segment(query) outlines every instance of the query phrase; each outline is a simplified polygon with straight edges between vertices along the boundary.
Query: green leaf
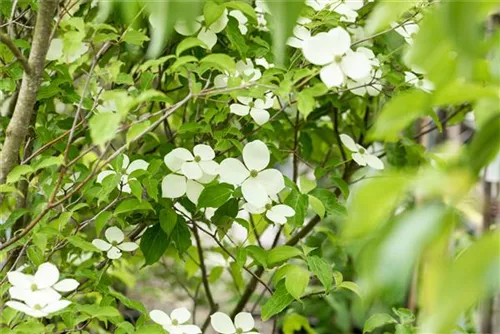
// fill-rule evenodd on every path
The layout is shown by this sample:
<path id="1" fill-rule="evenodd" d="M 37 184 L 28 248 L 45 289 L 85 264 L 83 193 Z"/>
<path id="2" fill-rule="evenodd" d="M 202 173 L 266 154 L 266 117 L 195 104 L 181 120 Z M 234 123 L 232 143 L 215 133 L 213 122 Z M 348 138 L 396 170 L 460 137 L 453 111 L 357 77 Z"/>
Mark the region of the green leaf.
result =
<path id="1" fill-rule="evenodd" d="M 166 207 L 160 211 L 159 219 L 160 225 L 163 231 L 168 235 L 169 237 L 172 232 L 177 224 L 178 216 L 174 209 L 171 207 Z"/>
<path id="2" fill-rule="evenodd" d="M 205 56 L 203 59 L 200 60 L 200 64 L 207 64 L 222 71 L 226 71 L 232 73 L 234 73 L 236 69 L 236 64 L 233 58 L 225 54 L 219 54 L 216 53 Z"/>
<path id="3" fill-rule="evenodd" d="M 320 281 L 323 285 L 326 291 L 328 291 L 331 289 L 333 281 L 333 271 L 331 266 L 323 259 L 317 256 L 309 256 L 307 259 L 308 267 Z"/>
<path id="4" fill-rule="evenodd" d="M 43 157 L 42 158 L 35 166 L 35 170 L 39 170 L 45 168 L 53 166 L 58 166 L 62 164 L 63 162 L 63 157 L 64 156 L 60 155 L 59 156 Z"/>
<path id="5" fill-rule="evenodd" d="M 310 113 L 314 110 L 316 103 L 316 101 L 311 93 L 305 90 L 300 92 L 296 95 L 297 102 L 297 106 L 299 111 L 304 117 L 305 118 L 307 118 Z"/>
<path id="6" fill-rule="evenodd" d="M 213 1 L 207 1 L 205 4 L 203 12 L 205 21 L 205 24 L 208 28 L 211 25 L 221 17 L 224 12 L 225 8 L 223 5 L 219 5 Z"/>
<path id="7" fill-rule="evenodd" d="M 375 9 L 371 12 L 366 23 L 366 32 L 370 35 L 378 32 L 390 26 L 390 24 L 396 21 L 407 11 L 416 5 L 417 1 L 412 0 L 397 2 L 386 0 L 381 1 L 377 2 Z"/>
<path id="8" fill-rule="evenodd" d="M 130 44 L 135 45 L 142 46 L 145 41 L 149 41 L 149 37 L 141 31 L 135 30 L 132 28 L 126 31 L 122 38 L 123 41 Z"/>
<path id="9" fill-rule="evenodd" d="M 494 232 L 485 235 L 460 254 L 449 269 L 446 274 L 441 277 L 440 281 L 436 283 L 440 288 L 436 297 L 439 302 L 439 306 L 434 308 L 430 314 L 428 310 L 422 310 L 427 316 L 422 319 L 422 325 L 420 329 L 421 333 L 448 333 L 452 332 L 459 317 L 462 314 L 478 303 L 481 299 L 492 294 L 500 288 L 500 253 L 497 246 L 500 245 L 500 232 Z"/>
<path id="10" fill-rule="evenodd" d="M 287 290 L 289 294 L 297 300 L 300 300 L 300 298 L 303 294 L 309 283 L 310 277 L 309 272 L 303 268 L 298 266 L 292 265 L 286 275 L 285 280 L 285 285 Z"/>
<path id="11" fill-rule="evenodd" d="M 23 209 L 18 209 L 12 212 L 8 217 L 6 221 L 2 224 L 0 224 L 0 231 L 5 230 L 13 226 L 16 222 L 16 221 L 27 213 L 29 213 L 29 209 L 21 208 Z"/>
<path id="12" fill-rule="evenodd" d="M 349 290 L 353 292 L 361 298 L 362 297 L 361 292 L 359 287 L 356 283 L 348 281 L 344 281 L 337 287 L 339 288 L 343 288 Z"/>
<path id="13" fill-rule="evenodd" d="M 183 52 L 187 50 L 198 46 L 206 49 L 208 48 L 206 44 L 197 38 L 195 37 L 187 37 L 181 41 L 177 46 L 176 51 L 176 56 L 179 57 Z"/>
<path id="14" fill-rule="evenodd" d="M 145 258 L 145 265 L 150 265 L 157 262 L 165 252 L 169 246 L 170 240 L 169 238 L 161 228 L 160 224 L 156 224 L 148 228 L 142 236 L 140 242 L 140 248 Z"/>
<path id="15" fill-rule="evenodd" d="M 34 246 L 30 246 L 27 250 L 27 254 L 29 259 L 34 265 L 38 266 L 44 262 L 45 262 L 45 259 L 43 253 L 38 247 Z"/>
<path id="16" fill-rule="evenodd" d="M 129 143 L 149 127 L 151 121 L 147 120 L 142 122 L 132 125 L 127 132 L 126 137 L 127 144 Z"/>
<path id="17" fill-rule="evenodd" d="M 198 60 L 196 57 L 188 55 L 189 56 L 182 56 L 177 59 L 176 60 L 168 69 L 170 72 L 174 72 L 180 67 L 186 64 L 193 62 L 198 62 Z"/>
<path id="18" fill-rule="evenodd" d="M 234 17 L 229 17 L 229 21 L 225 29 L 226 34 L 228 38 L 231 43 L 231 47 L 238 51 L 240 57 L 244 59 L 246 54 L 248 50 L 248 46 L 247 42 L 244 37 L 241 33 L 238 26 L 238 22 Z"/>
<path id="19" fill-rule="evenodd" d="M 255 11 L 253 7 L 247 3 L 240 1 L 228 1 L 230 2 L 225 2 L 223 3 L 226 8 L 234 9 L 239 10 L 245 14 L 247 16 L 248 16 L 256 22 L 257 21 L 257 17 Z"/>
<path id="20" fill-rule="evenodd" d="M 135 198 L 133 199 L 129 199 L 121 202 L 117 207 L 114 212 L 114 215 L 116 215 L 129 212 L 131 211 L 148 210 L 154 211 L 154 210 L 149 202 L 143 201 L 139 201 L 139 200 Z"/>
<path id="21" fill-rule="evenodd" d="M 339 203 L 335 195 L 332 191 L 325 189 L 320 189 L 316 188 L 309 194 L 319 199 L 323 204 L 326 210 L 329 215 L 344 216 L 347 214 L 346 208 L 343 205 Z"/>
<path id="22" fill-rule="evenodd" d="M 298 18 L 304 6 L 304 1 L 270 0 L 266 0 L 265 2 L 271 12 L 272 18 L 270 25 L 270 29 L 272 34 L 273 46 L 273 51 L 277 65 L 284 65 L 285 59 L 286 41 L 292 34 L 293 29 L 295 26 Z"/>
<path id="23" fill-rule="evenodd" d="M 346 238 L 361 238 L 369 235 L 377 229 L 388 219 L 406 191 L 410 180 L 407 175 L 393 174 L 387 174 L 377 178 L 373 178 L 365 181 L 354 190 L 351 194 L 347 210 L 348 214 L 343 233 Z M 379 191 L 384 188 L 383 192 Z"/>
<path id="24" fill-rule="evenodd" d="M 250 245 L 246 247 L 247 252 L 250 256 L 251 257 L 261 265 L 265 267 L 267 267 L 267 259 L 268 255 L 267 251 L 260 247 L 255 245 Z"/>
<path id="25" fill-rule="evenodd" d="M 98 249 L 91 243 L 78 236 L 69 236 L 67 239 L 70 244 L 83 250 L 89 252 L 100 252 L 100 250 Z"/>
<path id="26" fill-rule="evenodd" d="M 367 333 L 372 331 L 375 329 L 383 326 L 389 324 L 397 323 L 397 322 L 393 317 L 388 314 L 384 313 L 376 313 L 378 314 L 374 314 L 367 319 L 364 325 L 363 329 L 363 333 Z"/>
<path id="27" fill-rule="evenodd" d="M 101 306 L 93 304 L 94 305 L 78 305 L 78 311 L 85 313 L 89 315 L 94 318 L 97 318 L 101 320 L 107 320 L 107 318 L 120 317 L 121 317 L 121 315 L 119 311 L 113 307 L 109 306 Z"/>
<path id="28" fill-rule="evenodd" d="M 397 141 L 401 131 L 408 127 L 412 122 L 432 111 L 430 108 L 431 95 L 423 91 L 416 89 L 411 89 L 391 98 L 384 106 L 372 129 L 370 131 L 368 137 L 371 140 L 376 140 Z"/>
<path id="29" fill-rule="evenodd" d="M 286 288 L 285 284 L 282 280 L 277 286 L 273 294 L 262 307 L 261 314 L 262 320 L 265 321 L 284 310 L 294 299 L 288 292 Z"/>
<path id="30" fill-rule="evenodd" d="M 326 211 L 325 207 L 321 201 L 316 197 L 311 195 L 308 195 L 308 198 L 309 204 L 316 214 L 322 219 L 324 218 Z"/>
<path id="31" fill-rule="evenodd" d="M 95 219 L 95 225 L 96 233 L 98 236 L 101 232 L 103 228 L 108 222 L 111 218 L 112 217 L 112 213 L 107 211 L 103 211 L 105 212 L 101 212 Z"/>
<path id="32" fill-rule="evenodd" d="M 119 127 L 121 118 L 119 114 L 110 112 L 103 112 L 94 115 L 89 121 L 90 135 L 94 144 L 99 145 L 103 150 L 106 143 L 114 138 Z"/>
<path id="33" fill-rule="evenodd" d="M 191 234 L 186 222 L 182 217 L 178 217 L 177 222 L 170 236 L 172 242 L 174 242 L 179 255 L 181 255 L 192 245 L 191 240 Z"/>
<path id="34" fill-rule="evenodd" d="M 469 166 L 473 169 L 474 173 L 479 173 L 482 168 L 495 159 L 500 149 L 500 114 L 498 113 L 494 115 L 477 130 L 470 144 L 467 148 L 467 157 Z"/>
<path id="35" fill-rule="evenodd" d="M 275 265 L 279 263 L 287 260 L 294 257 L 301 256 L 302 252 L 298 249 L 294 247 L 286 245 L 282 245 L 272 249 L 269 251 L 267 261 L 270 266 Z"/>
<path id="36" fill-rule="evenodd" d="M 289 206 L 295 210 L 295 215 L 287 219 L 289 223 L 294 226 L 302 226 L 307 212 L 308 202 L 308 195 L 302 194 L 297 190 L 292 190 L 285 200 L 285 204 Z"/>
<path id="37" fill-rule="evenodd" d="M 233 192 L 233 187 L 228 184 L 223 183 L 215 185 L 204 188 L 199 197 L 198 202 L 198 207 L 202 208 L 206 207 L 210 207 L 217 208 L 223 205 L 229 199 Z"/>
<path id="38" fill-rule="evenodd" d="M 20 180 L 22 177 L 32 173 L 34 171 L 32 166 L 26 165 L 18 165 L 13 168 L 7 176 L 7 183 L 14 183 Z"/>

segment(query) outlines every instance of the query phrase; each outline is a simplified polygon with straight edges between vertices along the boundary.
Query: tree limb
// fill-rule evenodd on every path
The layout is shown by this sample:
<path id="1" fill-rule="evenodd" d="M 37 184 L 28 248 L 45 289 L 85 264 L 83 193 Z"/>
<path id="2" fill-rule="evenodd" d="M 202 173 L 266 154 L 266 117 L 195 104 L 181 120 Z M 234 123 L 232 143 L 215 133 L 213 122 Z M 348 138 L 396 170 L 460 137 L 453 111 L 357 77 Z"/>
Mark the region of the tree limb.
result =
<path id="1" fill-rule="evenodd" d="M 31 72 L 31 68 L 26 58 L 22 53 L 15 45 L 9 36 L 5 35 L 7 34 L 0 33 L 0 41 L 5 44 L 14 55 L 22 64 L 24 68 L 26 73 L 30 74 Z"/>
<path id="2" fill-rule="evenodd" d="M 36 99 L 37 93 L 40 87 L 43 74 L 45 61 L 49 46 L 49 39 L 51 31 L 51 24 L 54 13 L 58 5 L 58 1 L 40 1 L 39 7 L 32 44 L 28 62 L 30 71 L 25 71 L 22 81 L 16 105 L 11 119 L 7 128 L 5 140 L 3 148 L 0 154 L 0 184 L 4 184 L 6 180 L 7 175 L 18 162 L 20 147 L 28 131 L 33 109 Z M 0 197 L 0 205 L 3 198 Z"/>

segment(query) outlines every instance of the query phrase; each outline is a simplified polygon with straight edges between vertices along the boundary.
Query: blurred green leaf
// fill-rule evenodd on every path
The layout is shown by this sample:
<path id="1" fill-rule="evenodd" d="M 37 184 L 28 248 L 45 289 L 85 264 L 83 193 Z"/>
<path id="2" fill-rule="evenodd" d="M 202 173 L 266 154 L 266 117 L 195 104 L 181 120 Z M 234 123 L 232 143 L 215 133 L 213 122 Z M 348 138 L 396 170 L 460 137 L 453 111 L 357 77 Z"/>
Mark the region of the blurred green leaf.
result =
<path id="1" fill-rule="evenodd" d="M 384 313 L 378 313 L 371 315 L 366 321 L 363 328 L 363 333 L 368 333 L 373 331 L 373 330 L 388 324 L 393 324 L 398 322 L 394 318 L 388 314 Z"/>

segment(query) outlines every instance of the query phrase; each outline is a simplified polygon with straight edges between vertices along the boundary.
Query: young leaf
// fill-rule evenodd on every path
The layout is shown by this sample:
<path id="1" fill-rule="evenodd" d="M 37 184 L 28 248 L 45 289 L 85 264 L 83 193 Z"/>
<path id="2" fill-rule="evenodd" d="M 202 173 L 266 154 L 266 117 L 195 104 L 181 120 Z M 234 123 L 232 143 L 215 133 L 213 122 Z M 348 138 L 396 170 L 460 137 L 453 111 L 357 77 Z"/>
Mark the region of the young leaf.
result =
<path id="1" fill-rule="evenodd" d="M 158 261 L 167 249 L 169 245 L 170 239 L 161 228 L 160 224 L 156 224 L 148 228 L 142 236 L 140 242 L 140 248 L 145 258 L 145 265 L 150 265 Z"/>
<path id="2" fill-rule="evenodd" d="M 281 281 L 277 286 L 273 294 L 262 307 L 261 314 L 262 320 L 265 321 L 275 315 L 279 313 L 287 307 L 294 299 L 288 292 L 285 285 L 285 282 Z"/>
<path id="3" fill-rule="evenodd" d="M 274 265 L 287 260 L 290 258 L 300 256 L 302 255 L 302 252 L 298 249 L 294 247 L 285 245 L 281 246 L 279 246 L 269 251 L 267 261 L 269 265 Z"/>
<path id="4" fill-rule="evenodd" d="M 333 271 L 331 266 L 323 259 L 317 256 L 309 256 L 307 260 L 309 268 L 320 281 L 324 286 L 326 291 L 329 291 L 331 289 L 333 281 Z"/>
<path id="5" fill-rule="evenodd" d="M 397 322 L 393 317 L 388 314 L 384 313 L 376 313 L 378 314 L 374 314 L 367 319 L 364 325 L 363 329 L 363 333 L 368 333 L 374 330 L 375 329 L 383 326 L 389 324 L 397 323 Z"/>
<path id="6" fill-rule="evenodd" d="M 198 207 L 202 208 L 207 207 L 219 208 L 229 199 L 233 191 L 233 187 L 228 184 L 222 183 L 221 184 L 210 186 L 204 188 L 199 197 L 198 202 Z"/>
<path id="7" fill-rule="evenodd" d="M 309 272 L 305 269 L 298 266 L 294 265 L 290 267 L 290 268 L 286 275 L 285 280 L 285 285 L 288 292 L 291 295 L 297 300 L 300 300 L 300 298 L 303 294 L 309 283 L 310 277 Z"/>

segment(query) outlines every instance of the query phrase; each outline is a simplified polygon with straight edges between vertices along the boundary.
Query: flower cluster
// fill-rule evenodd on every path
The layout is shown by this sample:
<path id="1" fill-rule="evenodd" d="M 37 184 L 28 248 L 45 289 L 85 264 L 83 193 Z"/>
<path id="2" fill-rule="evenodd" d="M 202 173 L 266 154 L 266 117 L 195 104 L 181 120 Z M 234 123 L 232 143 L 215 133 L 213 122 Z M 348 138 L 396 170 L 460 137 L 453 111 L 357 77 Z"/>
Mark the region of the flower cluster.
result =
<path id="1" fill-rule="evenodd" d="M 105 232 L 105 236 L 107 241 L 100 239 L 94 239 L 92 243 L 95 247 L 102 251 L 107 252 L 107 257 L 110 259 L 119 259 L 122 255 L 122 251 L 130 252 L 135 251 L 138 247 L 137 243 L 131 242 L 124 242 L 124 234 L 119 228 L 115 227 L 109 227 Z"/>
<path id="2" fill-rule="evenodd" d="M 10 297 L 14 300 L 6 301 L 7 306 L 33 317 L 38 318 L 45 317 L 65 308 L 72 303 L 67 300 L 61 299 L 61 294 L 58 292 L 69 292 L 75 290 L 79 284 L 75 279 L 64 279 L 59 281 L 60 274 L 58 268 L 52 264 L 47 262 L 40 265 L 34 275 L 25 274 L 18 271 L 12 271 L 7 273 L 8 280 L 13 285 L 9 290 Z"/>

